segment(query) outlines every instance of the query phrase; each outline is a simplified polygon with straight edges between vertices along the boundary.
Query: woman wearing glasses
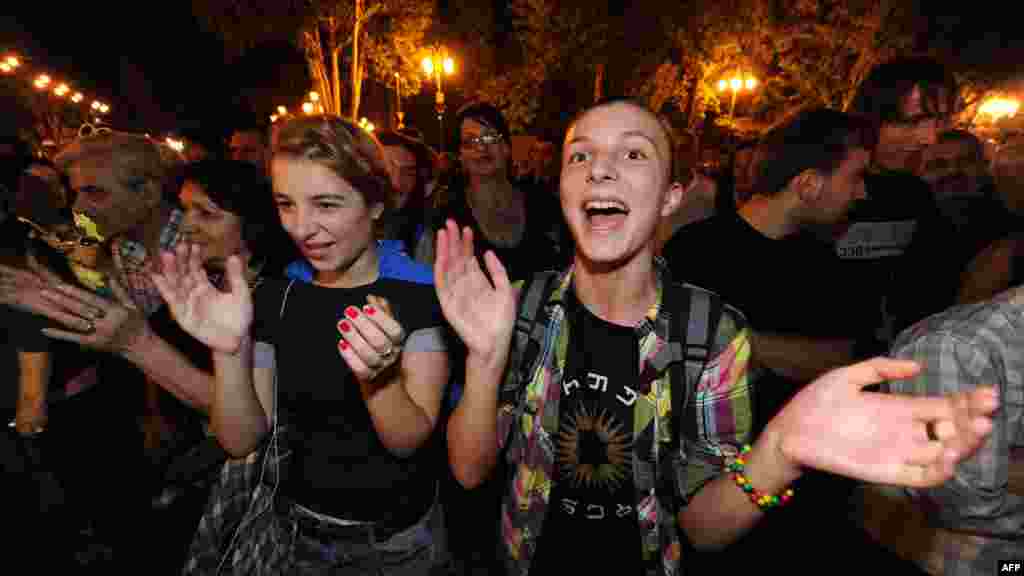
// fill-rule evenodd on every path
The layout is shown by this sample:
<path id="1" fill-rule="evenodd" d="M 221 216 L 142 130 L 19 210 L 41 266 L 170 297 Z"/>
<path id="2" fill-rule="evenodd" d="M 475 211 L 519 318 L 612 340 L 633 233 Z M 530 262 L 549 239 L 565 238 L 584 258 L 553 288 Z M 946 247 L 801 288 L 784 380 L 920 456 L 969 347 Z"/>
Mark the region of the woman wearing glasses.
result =
<path id="1" fill-rule="evenodd" d="M 558 268 L 569 261 L 568 237 L 555 196 L 546 190 L 534 189 L 513 181 L 510 174 L 512 149 L 508 124 L 499 110 L 487 103 L 472 103 L 459 110 L 455 117 L 453 138 L 459 157 L 459 166 L 444 190 L 439 190 L 434 194 L 437 213 L 433 219 L 435 230 L 443 226 L 448 217 L 473 230 L 479 258 L 488 250 L 493 250 L 506 266 L 510 279 L 514 281 L 529 277 L 535 271 Z M 433 262 L 434 234 L 429 232 L 420 239 L 417 260 Z"/>

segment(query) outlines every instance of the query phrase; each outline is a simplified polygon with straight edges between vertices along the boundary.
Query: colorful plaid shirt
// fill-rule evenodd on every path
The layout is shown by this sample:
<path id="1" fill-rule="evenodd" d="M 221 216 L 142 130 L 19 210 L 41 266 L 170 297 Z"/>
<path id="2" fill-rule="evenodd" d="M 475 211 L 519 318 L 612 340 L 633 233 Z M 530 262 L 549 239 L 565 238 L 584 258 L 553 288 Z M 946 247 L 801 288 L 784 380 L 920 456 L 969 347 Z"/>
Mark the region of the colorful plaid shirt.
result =
<path id="1" fill-rule="evenodd" d="M 749 330 L 739 312 L 724 305 L 711 357 L 700 377 L 683 418 L 696 418 L 696 437 L 680 434 L 677 452 L 664 459 L 664 450 L 672 444 L 670 371 L 654 372 L 654 359 L 668 344 L 672 311 L 663 309 L 663 283 L 672 281 L 663 263 L 658 259 L 659 285 L 656 300 L 638 327 L 639 357 L 638 377 L 641 400 L 634 404 L 633 468 L 638 516 L 642 539 L 639 543 L 646 566 L 656 566 L 647 573 L 671 576 L 680 573 L 681 542 L 674 510 L 687 504 L 691 498 L 704 484 L 725 472 L 725 462 L 736 455 L 740 446 L 748 442 L 752 433 L 751 347 Z M 498 413 L 498 447 L 508 444 L 507 457 L 512 478 L 502 509 L 502 529 L 509 575 L 527 575 L 546 516 L 555 464 L 554 440 L 558 431 L 559 405 L 571 328 L 566 321 L 565 296 L 572 283 L 572 268 L 561 274 L 544 308 L 544 343 L 536 361 L 521 374 L 520 382 L 525 382 L 524 408 L 503 404 Z M 659 470 L 658 462 L 671 462 L 675 502 L 664 502 L 656 495 L 656 485 L 665 478 L 666 470 Z"/>
<path id="2" fill-rule="evenodd" d="M 969 390 L 986 385 L 997 385 L 1002 406 L 993 419 L 994 427 L 988 440 L 974 456 L 960 464 L 953 479 L 938 488 L 907 492 L 924 509 L 932 523 L 958 536 L 934 540 L 944 549 L 928 551 L 933 566 L 938 558 L 945 574 L 994 573 L 994 555 L 1013 553 L 1013 558 L 1024 558 L 1024 495 L 1008 491 L 1012 449 L 1024 447 L 1024 286 L 1003 293 L 988 301 L 954 308 L 919 322 L 900 335 L 893 347 L 893 355 L 921 362 L 922 372 L 914 378 L 890 383 L 892 392 L 934 396 Z"/>

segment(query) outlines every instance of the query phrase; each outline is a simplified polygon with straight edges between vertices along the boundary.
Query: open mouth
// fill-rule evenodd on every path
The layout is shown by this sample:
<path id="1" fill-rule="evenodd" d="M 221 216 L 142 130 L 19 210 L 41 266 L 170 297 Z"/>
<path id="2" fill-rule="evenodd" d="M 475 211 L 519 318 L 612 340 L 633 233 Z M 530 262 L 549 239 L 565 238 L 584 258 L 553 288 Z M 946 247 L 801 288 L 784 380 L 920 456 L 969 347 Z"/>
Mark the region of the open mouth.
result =
<path id="1" fill-rule="evenodd" d="M 615 200 L 593 200 L 585 203 L 583 208 L 587 220 L 591 227 L 598 229 L 609 229 L 616 228 L 622 225 L 629 213 L 628 207 L 622 202 Z"/>

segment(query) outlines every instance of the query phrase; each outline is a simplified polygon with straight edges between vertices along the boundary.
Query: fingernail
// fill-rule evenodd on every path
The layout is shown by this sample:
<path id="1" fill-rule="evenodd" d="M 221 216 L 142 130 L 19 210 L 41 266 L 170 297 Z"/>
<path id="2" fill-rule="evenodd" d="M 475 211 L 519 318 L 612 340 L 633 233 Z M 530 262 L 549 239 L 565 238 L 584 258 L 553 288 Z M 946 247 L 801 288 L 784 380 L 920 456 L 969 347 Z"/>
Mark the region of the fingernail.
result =
<path id="1" fill-rule="evenodd" d="M 347 333 L 351 330 L 351 326 L 349 325 L 347 321 L 341 321 L 338 326 L 341 332 L 346 333 Z"/>
<path id="2" fill-rule="evenodd" d="M 364 310 L 366 314 L 372 316 L 374 315 L 376 311 L 374 307 L 372 306 L 364 306 Z"/>
<path id="3" fill-rule="evenodd" d="M 348 349 L 349 348 L 349 344 L 344 340 L 340 340 L 338 346 L 340 350 L 344 351 Z"/>
<path id="4" fill-rule="evenodd" d="M 352 319 L 356 319 L 358 317 L 359 313 L 357 309 L 353 307 L 349 306 L 351 307 L 346 308 L 345 312 L 348 317 Z"/>

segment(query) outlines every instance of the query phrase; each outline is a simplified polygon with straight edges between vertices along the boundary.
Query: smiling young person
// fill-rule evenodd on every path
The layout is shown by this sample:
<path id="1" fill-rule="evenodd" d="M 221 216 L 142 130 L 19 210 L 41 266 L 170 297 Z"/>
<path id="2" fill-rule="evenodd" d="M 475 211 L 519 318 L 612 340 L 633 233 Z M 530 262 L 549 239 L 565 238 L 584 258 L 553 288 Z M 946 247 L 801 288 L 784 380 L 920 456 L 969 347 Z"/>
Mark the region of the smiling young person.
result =
<path id="1" fill-rule="evenodd" d="M 951 476 L 954 462 L 975 449 L 992 424 L 986 417 L 998 404 L 989 390 L 965 397 L 959 406 L 952 398 L 908 399 L 860 392 L 866 384 L 913 374 L 915 365 L 880 359 L 829 372 L 800 392 L 770 424 L 738 463 L 741 447 L 751 440 L 750 333 L 741 315 L 725 305 L 705 367 L 691 382 L 675 382 L 661 351 L 667 351 L 673 315 L 680 314 L 665 297 L 678 293 L 667 270 L 654 256 L 656 225 L 679 204 L 683 187 L 672 179 L 670 137 L 655 115 L 633 101 L 615 100 L 586 109 L 569 127 L 562 160 L 561 205 L 575 242 L 574 263 L 558 277 L 532 332 L 542 331 L 540 352 L 529 363 L 508 365 L 510 358 L 521 358 L 520 341 L 512 342 L 518 304 L 516 290 L 494 252 L 485 253 L 486 276 L 474 253 L 474 232 L 449 221 L 437 237 L 435 282 L 444 314 L 467 347 L 465 392 L 448 424 L 449 461 L 460 483 L 474 487 L 491 474 L 500 456 L 508 460 L 502 523 L 506 567 L 512 575 L 558 571 L 568 557 L 579 572 L 606 571 L 611 562 L 632 574 L 677 574 L 684 541 L 700 548 L 721 548 L 753 527 L 773 501 L 756 504 L 726 471 L 729 463 L 745 469 L 739 479 L 755 493 L 780 494 L 809 466 L 873 481 L 901 484 L 933 484 Z M 672 393 L 686 390 L 678 431 L 672 427 Z M 933 423 L 939 440 L 928 441 L 925 422 Z"/>
<path id="2" fill-rule="evenodd" d="M 280 414 L 280 432 L 291 452 L 275 502 L 275 512 L 266 527 L 243 544 L 273 550 L 252 569 L 260 573 L 342 573 L 426 574 L 432 561 L 433 544 L 427 520 L 436 495 L 436 468 L 426 447 L 437 419 L 448 368 L 438 303 L 430 285 L 381 276 L 374 231 L 391 188 L 379 144 L 356 125 L 334 117 L 309 117 L 283 125 L 271 165 L 275 201 L 282 224 L 313 269 L 312 282 L 266 281 L 251 295 L 236 255 L 226 259 L 227 291 L 216 290 L 203 274 L 194 248 L 183 246 L 165 257 L 166 268 L 155 280 L 180 326 L 213 349 L 216 379 L 210 417 L 219 441 L 234 456 L 244 456 L 255 450 L 271 428 L 272 414 Z"/>

